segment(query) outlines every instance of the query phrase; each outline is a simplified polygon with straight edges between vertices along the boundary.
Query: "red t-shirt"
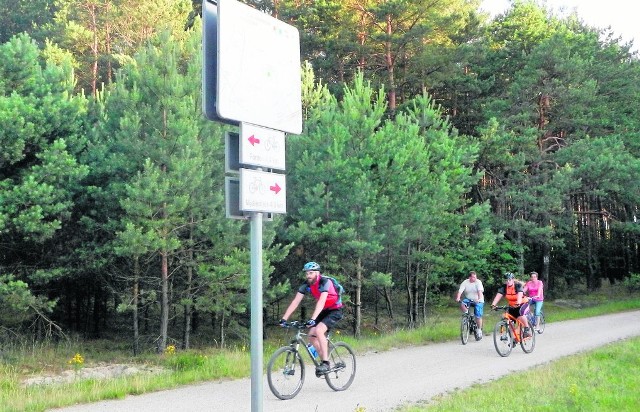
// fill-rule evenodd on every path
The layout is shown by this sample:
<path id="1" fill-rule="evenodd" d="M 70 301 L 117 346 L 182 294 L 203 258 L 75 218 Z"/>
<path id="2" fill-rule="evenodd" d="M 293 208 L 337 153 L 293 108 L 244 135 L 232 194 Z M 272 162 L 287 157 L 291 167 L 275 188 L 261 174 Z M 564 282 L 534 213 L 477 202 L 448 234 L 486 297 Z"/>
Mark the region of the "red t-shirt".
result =
<path id="1" fill-rule="evenodd" d="M 322 292 L 329 292 L 325 304 L 324 309 L 338 309 L 343 306 L 339 295 L 335 289 L 333 283 L 330 279 L 320 276 L 319 276 L 317 281 L 313 285 L 303 284 L 298 291 L 303 294 L 311 293 L 312 296 L 317 300 L 319 299 Z"/>

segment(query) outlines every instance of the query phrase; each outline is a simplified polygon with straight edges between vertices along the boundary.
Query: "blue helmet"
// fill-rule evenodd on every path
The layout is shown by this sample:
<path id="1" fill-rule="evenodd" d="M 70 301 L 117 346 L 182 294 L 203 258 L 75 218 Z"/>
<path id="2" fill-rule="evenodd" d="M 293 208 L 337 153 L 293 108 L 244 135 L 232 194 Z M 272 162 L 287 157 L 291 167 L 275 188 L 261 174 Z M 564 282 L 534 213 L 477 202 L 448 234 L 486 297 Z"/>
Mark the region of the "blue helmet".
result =
<path id="1" fill-rule="evenodd" d="M 505 278 L 508 280 L 515 279 L 515 275 L 513 273 L 509 272 L 508 271 L 505 275 Z"/>
<path id="2" fill-rule="evenodd" d="M 303 268 L 303 271 L 316 271 L 320 270 L 320 265 L 317 263 L 312 261 L 307 263 L 306 263 Z"/>

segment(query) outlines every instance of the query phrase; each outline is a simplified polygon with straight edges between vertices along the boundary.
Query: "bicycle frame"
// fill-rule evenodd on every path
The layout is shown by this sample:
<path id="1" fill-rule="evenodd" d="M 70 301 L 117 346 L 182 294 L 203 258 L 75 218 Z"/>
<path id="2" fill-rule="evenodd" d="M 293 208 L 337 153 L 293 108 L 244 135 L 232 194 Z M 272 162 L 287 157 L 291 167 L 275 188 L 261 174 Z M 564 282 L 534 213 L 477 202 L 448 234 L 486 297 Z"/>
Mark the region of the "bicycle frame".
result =
<path id="1" fill-rule="evenodd" d="M 300 353 L 300 346 L 304 347 L 305 350 L 311 360 L 315 366 L 319 366 L 321 363 L 321 359 L 316 359 L 313 355 L 309 347 L 307 346 L 309 342 L 307 338 L 308 334 L 303 331 L 307 328 L 304 324 L 292 324 L 291 328 L 296 328 L 296 333 L 291 340 L 289 344 L 296 352 Z M 327 333 L 326 337 L 329 344 L 329 351 L 332 344 L 330 338 L 330 333 Z"/>
<path id="2" fill-rule="evenodd" d="M 507 321 L 515 339 L 515 343 L 520 343 L 521 337 L 520 338 L 519 328 L 515 328 L 517 323 L 523 327 L 527 326 L 518 318 L 516 318 L 507 312 L 504 312 L 502 316 L 503 319 L 507 320 Z"/>

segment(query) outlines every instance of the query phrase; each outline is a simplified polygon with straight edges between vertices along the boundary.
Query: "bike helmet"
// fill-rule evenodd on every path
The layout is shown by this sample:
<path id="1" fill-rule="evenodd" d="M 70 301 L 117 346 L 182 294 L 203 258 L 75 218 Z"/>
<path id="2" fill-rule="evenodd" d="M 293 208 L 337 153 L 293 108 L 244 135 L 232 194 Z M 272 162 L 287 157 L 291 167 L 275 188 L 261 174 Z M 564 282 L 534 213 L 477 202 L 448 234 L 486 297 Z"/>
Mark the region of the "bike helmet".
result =
<path id="1" fill-rule="evenodd" d="M 303 271 L 316 271 L 320 270 L 320 265 L 317 263 L 312 261 L 307 263 L 306 263 L 303 268 Z"/>
<path id="2" fill-rule="evenodd" d="M 508 280 L 515 279 L 515 275 L 513 273 L 509 272 L 508 271 L 505 275 L 505 278 Z"/>

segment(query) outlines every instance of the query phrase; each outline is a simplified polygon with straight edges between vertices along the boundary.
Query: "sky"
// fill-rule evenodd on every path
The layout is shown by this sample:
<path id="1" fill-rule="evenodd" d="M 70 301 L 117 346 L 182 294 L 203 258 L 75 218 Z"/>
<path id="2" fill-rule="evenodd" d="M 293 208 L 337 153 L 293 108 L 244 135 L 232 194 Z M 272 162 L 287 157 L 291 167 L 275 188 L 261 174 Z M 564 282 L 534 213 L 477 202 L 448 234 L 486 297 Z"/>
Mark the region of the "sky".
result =
<path id="1" fill-rule="evenodd" d="M 547 7 L 553 10 L 556 15 L 563 16 L 570 13 L 575 10 L 580 18 L 589 25 L 601 28 L 611 27 L 616 36 L 621 36 L 624 41 L 634 40 L 634 51 L 640 50 L 640 25 L 638 22 L 638 14 L 636 11 L 635 1 L 625 0 L 546 0 Z M 481 8 L 494 16 L 508 9 L 510 4 L 510 0 L 483 0 Z"/>

